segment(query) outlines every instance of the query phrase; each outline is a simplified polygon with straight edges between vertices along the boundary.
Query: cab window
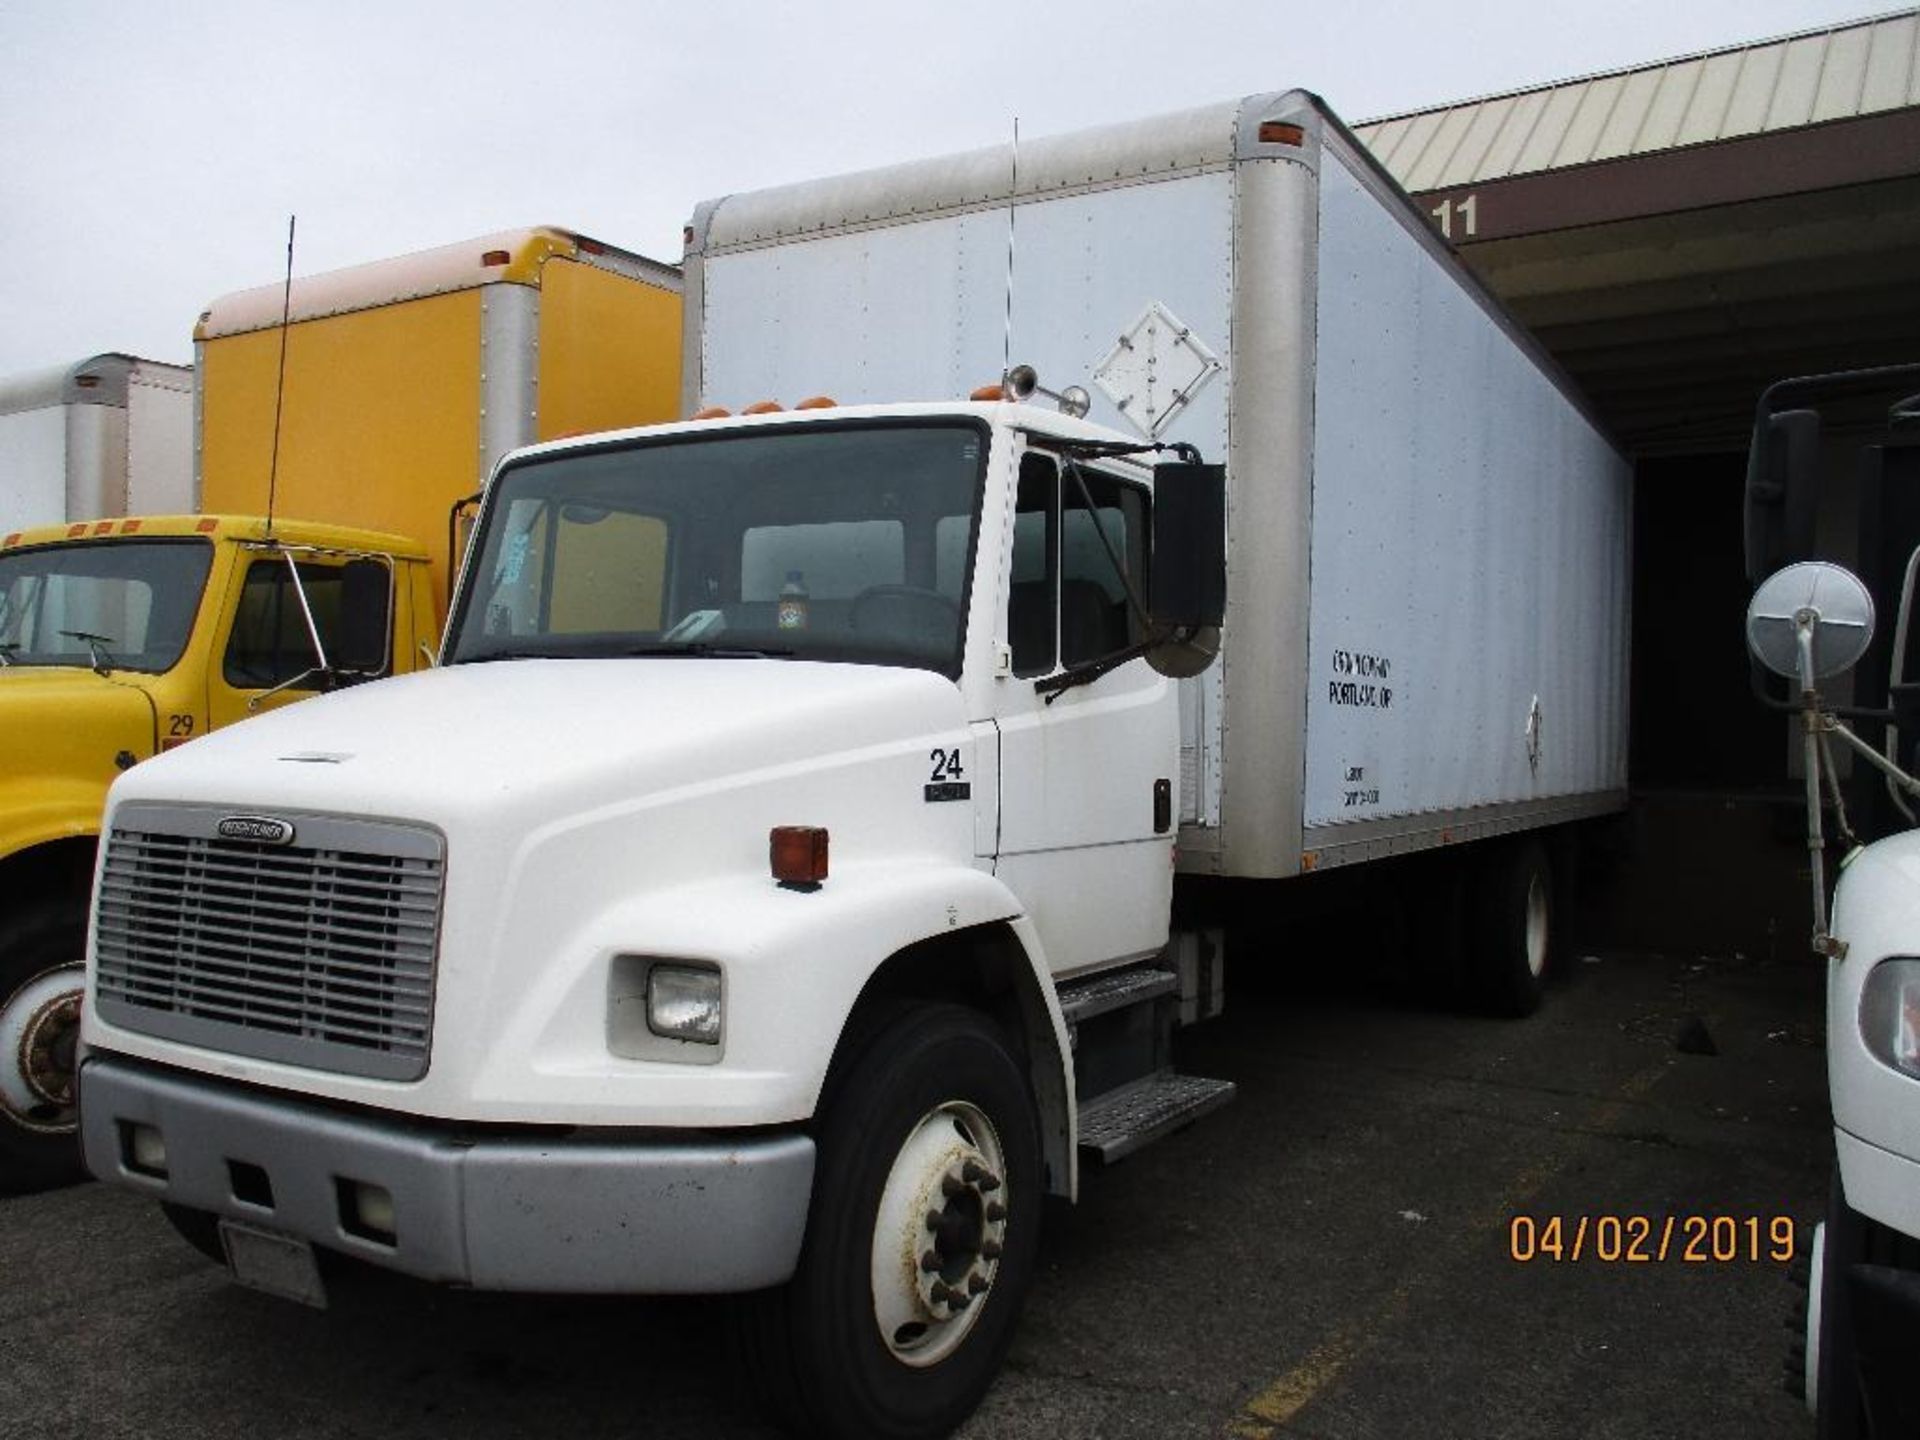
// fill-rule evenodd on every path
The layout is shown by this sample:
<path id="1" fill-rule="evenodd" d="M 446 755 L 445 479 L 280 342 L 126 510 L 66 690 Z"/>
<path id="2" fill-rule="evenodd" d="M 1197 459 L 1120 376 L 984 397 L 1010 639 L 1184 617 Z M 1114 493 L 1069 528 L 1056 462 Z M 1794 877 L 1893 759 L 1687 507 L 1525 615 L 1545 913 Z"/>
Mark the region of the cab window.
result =
<path id="1" fill-rule="evenodd" d="M 1023 459 L 1018 482 L 1009 605 L 1009 642 L 1015 676 L 1034 677 L 1101 659 L 1141 642 L 1145 628 L 1128 599 L 1128 582 L 1142 599 L 1148 592 L 1150 495 L 1145 487 L 1087 467 L 1064 473 L 1051 457 L 1031 451 Z M 1125 580 L 1113 562 L 1116 556 L 1127 571 Z"/>
<path id="2" fill-rule="evenodd" d="M 221 668 L 226 684 L 236 689 L 261 689 L 299 680 L 291 689 L 320 689 L 319 663 L 285 559 L 264 557 L 250 562 Z M 303 562 L 298 568 L 320 639 L 331 655 L 337 642 L 341 604 L 342 568 Z"/>

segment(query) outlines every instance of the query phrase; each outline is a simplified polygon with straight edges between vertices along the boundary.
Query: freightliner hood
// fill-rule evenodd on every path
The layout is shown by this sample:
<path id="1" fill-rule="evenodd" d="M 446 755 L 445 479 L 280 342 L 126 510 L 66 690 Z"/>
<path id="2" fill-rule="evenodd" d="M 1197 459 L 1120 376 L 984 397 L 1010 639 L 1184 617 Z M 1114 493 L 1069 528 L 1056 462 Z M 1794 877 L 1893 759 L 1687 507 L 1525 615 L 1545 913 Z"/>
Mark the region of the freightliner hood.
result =
<path id="1" fill-rule="evenodd" d="M 531 827 L 670 792 L 739 784 L 757 774 L 962 723 L 958 690 L 930 671 L 755 659 L 534 660 L 456 666 L 380 682 L 277 711 L 204 737 L 132 772 L 119 783 L 113 797 L 315 811 L 423 822 L 453 834 L 506 822 Z"/>
<path id="2" fill-rule="evenodd" d="M 320 698 L 203 737 L 123 775 L 112 792 L 109 824 L 127 802 L 218 807 L 219 813 L 288 818 L 320 814 L 428 825 L 444 835 L 446 867 L 434 989 L 432 1063 L 418 1082 L 385 1082 L 167 1042 L 111 1024 L 89 1006 L 82 1038 L 88 1046 L 309 1094 L 453 1119 L 595 1124 L 770 1124 L 805 1118 L 838 1022 L 799 1023 L 795 1008 L 814 1005 L 841 1015 L 854 996 L 824 993 L 793 945 L 793 926 L 827 922 L 842 908 L 911 888 L 912 876 L 977 876 L 991 845 L 992 763 L 970 732 L 958 687 L 930 671 L 781 660 L 610 659 L 509 661 L 449 667 Z M 619 955 L 687 957 L 726 965 L 730 997 L 724 1063 L 710 1066 L 623 1059 L 608 1052 L 610 967 Z M 774 825 L 821 825 L 831 832 L 831 877 L 819 896 L 782 891 L 769 876 L 768 831 Z M 939 883 L 945 904 L 915 935 L 1013 913 L 1002 900 L 974 903 L 982 888 Z M 935 750 L 973 786 L 929 784 Z M 829 926 L 832 952 L 863 939 Z"/>

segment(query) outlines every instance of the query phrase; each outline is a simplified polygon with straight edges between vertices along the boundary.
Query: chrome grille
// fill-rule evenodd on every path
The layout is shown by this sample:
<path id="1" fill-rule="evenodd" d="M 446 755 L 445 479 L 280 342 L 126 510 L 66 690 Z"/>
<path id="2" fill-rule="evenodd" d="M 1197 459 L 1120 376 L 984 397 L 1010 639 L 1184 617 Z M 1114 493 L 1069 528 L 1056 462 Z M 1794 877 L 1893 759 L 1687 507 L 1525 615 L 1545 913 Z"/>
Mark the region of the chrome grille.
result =
<path id="1" fill-rule="evenodd" d="M 439 836 L 417 828 L 294 816 L 297 845 L 220 837 L 218 812 L 128 805 L 116 818 L 101 873 L 96 921 L 97 1003 L 102 1018 L 132 1030 L 240 1054 L 377 1078 L 417 1079 L 427 1066 L 444 861 Z"/>

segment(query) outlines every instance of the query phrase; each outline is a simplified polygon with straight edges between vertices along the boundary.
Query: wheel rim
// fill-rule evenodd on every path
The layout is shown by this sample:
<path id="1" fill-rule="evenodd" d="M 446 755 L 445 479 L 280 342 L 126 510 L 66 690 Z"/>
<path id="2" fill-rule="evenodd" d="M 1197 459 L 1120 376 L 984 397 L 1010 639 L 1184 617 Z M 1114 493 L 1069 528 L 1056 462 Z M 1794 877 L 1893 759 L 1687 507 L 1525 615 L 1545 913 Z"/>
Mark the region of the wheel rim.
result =
<path id="1" fill-rule="evenodd" d="M 1544 974 L 1548 956 L 1549 904 L 1546 883 L 1542 875 L 1536 872 L 1530 877 L 1526 900 L 1526 918 L 1525 929 L 1526 963 L 1531 975 L 1537 979 Z"/>
<path id="2" fill-rule="evenodd" d="M 999 1266 L 1009 1204 L 1003 1149 L 992 1123 L 978 1107 L 963 1101 L 948 1101 L 929 1110 L 909 1132 L 888 1173 L 874 1227 L 871 1254 L 871 1288 L 874 1318 L 880 1337 L 896 1360 L 916 1368 L 938 1364 L 959 1346 L 983 1314 Z"/>
<path id="3" fill-rule="evenodd" d="M 36 1133 L 69 1134 L 76 1129 L 75 1072 L 84 970 L 76 964 L 43 971 L 15 990 L 0 1009 L 0 1110 L 14 1124 Z"/>

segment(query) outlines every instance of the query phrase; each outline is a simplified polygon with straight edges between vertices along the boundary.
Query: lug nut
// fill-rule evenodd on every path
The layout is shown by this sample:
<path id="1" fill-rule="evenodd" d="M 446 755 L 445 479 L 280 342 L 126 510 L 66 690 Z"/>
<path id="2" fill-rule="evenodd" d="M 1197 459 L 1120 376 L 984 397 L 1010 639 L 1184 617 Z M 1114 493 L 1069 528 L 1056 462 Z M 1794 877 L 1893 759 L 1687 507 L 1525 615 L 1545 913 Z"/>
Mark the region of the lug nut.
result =
<path id="1" fill-rule="evenodd" d="M 943 1194 L 950 1198 L 956 1197 L 964 1192 L 967 1187 L 961 1180 L 949 1174 L 941 1182 Z"/>
<path id="2" fill-rule="evenodd" d="M 969 1307 L 972 1302 L 971 1297 L 958 1291 L 950 1291 L 948 1297 L 948 1304 L 953 1311 L 962 1311 Z"/>
<path id="3" fill-rule="evenodd" d="M 989 1261 L 996 1261 L 1000 1259 L 1004 1249 L 998 1241 L 988 1240 L 982 1243 L 980 1252 L 983 1258 Z"/>
<path id="4" fill-rule="evenodd" d="M 925 1228 L 931 1232 L 938 1232 L 944 1222 L 944 1218 L 941 1212 L 928 1211 L 925 1218 Z"/>
<path id="5" fill-rule="evenodd" d="M 942 1260 L 936 1250 L 930 1249 L 920 1257 L 919 1265 L 922 1272 L 933 1273 L 939 1271 L 942 1267 Z"/>
<path id="6" fill-rule="evenodd" d="M 985 1215 L 989 1222 L 997 1223 L 1005 1220 L 1007 1213 L 1006 1207 L 998 1202 L 991 1202 L 986 1206 Z"/>
<path id="7" fill-rule="evenodd" d="M 976 1271 L 968 1277 L 968 1291 L 973 1295 L 978 1295 L 986 1292 L 989 1288 L 989 1282 Z"/>
<path id="8" fill-rule="evenodd" d="M 936 1303 L 951 1303 L 958 1294 L 943 1281 L 935 1281 L 930 1288 L 929 1293 L 931 1299 Z"/>

